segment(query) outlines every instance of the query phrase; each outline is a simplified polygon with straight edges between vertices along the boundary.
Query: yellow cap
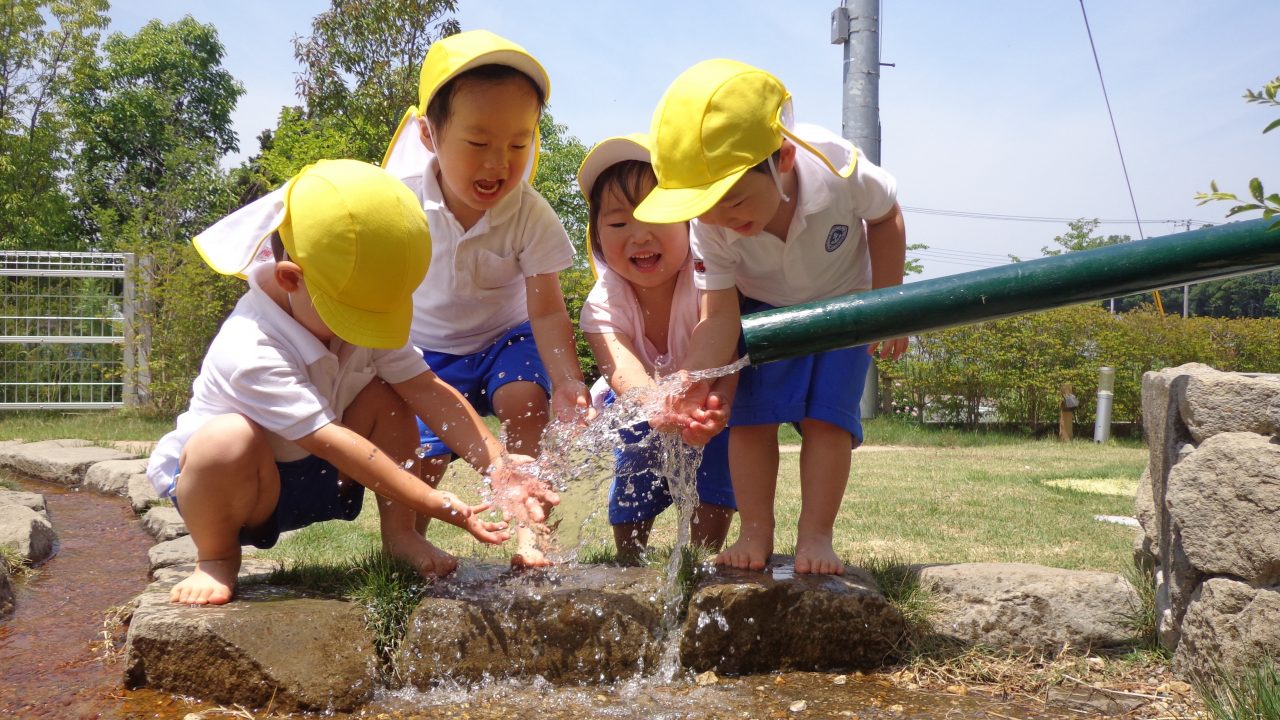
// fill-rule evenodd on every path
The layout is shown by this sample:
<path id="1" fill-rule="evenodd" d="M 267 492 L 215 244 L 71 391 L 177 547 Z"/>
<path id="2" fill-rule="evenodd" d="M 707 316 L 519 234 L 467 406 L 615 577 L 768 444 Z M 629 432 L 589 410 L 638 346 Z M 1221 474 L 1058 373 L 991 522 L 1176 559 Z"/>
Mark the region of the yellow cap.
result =
<path id="1" fill-rule="evenodd" d="M 784 135 L 819 158 L 836 174 L 848 177 L 854 165 L 838 170 L 826 157 L 791 132 L 790 95 L 779 79 L 763 70 L 727 58 L 699 62 L 676 78 L 659 102 L 652 119 L 653 157 L 658 186 L 635 210 L 635 216 L 642 221 L 660 223 L 685 221 L 709 211 L 749 169 L 764 161 L 781 146 Z"/>
<path id="2" fill-rule="evenodd" d="M 452 79 L 467 71 L 483 65 L 504 65 L 514 68 L 529 77 L 540 89 L 544 102 L 550 98 L 550 84 L 549 77 L 542 65 L 522 47 L 487 30 L 473 30 L 445 37 L 432 43 L 425 58 L 420 72 L 418 105 L 406 111 L 384 156 L 382 166 L 398 172 L 400 163 L 393 162 L 393 156 L 406 153 L 400 146 L 405 142 L 417 142 L 416 133 L 409 130 L 415 118 L 425 117 L 428 105 L 439 90 Z M 530 179 L 536 166 L 539 142 L 535 127 L 534 151 L 529 174 Z"/>
<path id="3" fill-rule="evenodd" d="M 648 135 L 640 133 L 633 133 L 625 136 L 611 137 L 596 144 L 585 156 L 577 175 L 579 189 L 589 204 L 592 191 L 599 176 L 610 167 L 617 163 L 630 160 L 651 163 L 650 140 Z M 592 246 L 588 259 L 594 275 L 599 278 L 598 266 L 604 264 L 603 258 L 597 257 Z M 588 243 L 590 246 L 591 227 L 588 223 L 587 232 Z"/>
<path id="4" fill-rule="evenodd" d="M 416 196 L 404 184 L 377 166 L 354 160 L 322 160 L 303 169 L 287 186 L 284 198 L 285 216 L 278 230 L 289 258 L 302 268 L 308 293 L 321 319 L 338 337 L 354 345 L 386 349 L 401 348 L 408 340 L 413 311 L 413 293 L 426 275 L 431 255 L 430 238 L 425 215 Z"/>

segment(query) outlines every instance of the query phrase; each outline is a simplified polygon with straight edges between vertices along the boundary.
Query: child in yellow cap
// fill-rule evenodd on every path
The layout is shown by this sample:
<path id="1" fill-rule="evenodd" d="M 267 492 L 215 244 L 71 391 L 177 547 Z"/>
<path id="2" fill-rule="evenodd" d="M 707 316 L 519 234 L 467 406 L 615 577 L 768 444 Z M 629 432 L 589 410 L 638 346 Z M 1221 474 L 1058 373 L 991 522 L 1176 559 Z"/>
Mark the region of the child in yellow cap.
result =
<path id="1" fill-rule="evenodd" d="M 537 158 L 539 118 L 549 95 L 549 80 L 542 66 L 521 47 L 490 32 L 477 29 L 433 42 L 421 69 L 418 106 L 407 111 L 382 164 L 413 190 L 426 212 L 433 240 L 433 260 L 428 276 L 415 293 L 412 341 L 439 376 L 459 390 L 482 415 L 496 415 L 502 422 L 509 450 L 535 455 L 550 407 L 562 421 L 590 414 L 590 400 L 576 356 L 572 330 L 557 273 L 572 266 L 573 248 L 554 210 L 529 184 Z M 426 460 L 419 464 L 424 479 L 435 485 L 456 452 L 437 435 L 440 429 L 423 422 L 420 435 Z M 520 529 L 514 565 L 542 565 L 548 562 L 531 535 Z"/>
<path id="2" fill-rule="evenodd" d="M 815 126 L 792 126 L 789 94 L 776 76 L 736 61 L 719 59 L 698 63 L 675 79 L 656 108 L 651 129 L 658 186 L 636 209 L 635 217 L 648 222 L 674 222 L 694 218 L 692 245 L 697 286 L 704 291 L 704 309 L 686 368 L 701 369 L 725 364 L 732 358 L 740 329 L 740 315 L 902 283 L 905 256 L 905 231 L 892 176 L 861 157 L 844 139 Z M 741 522 L 740 537 L 715 560 L 738 568 L 765 569 L 771 558 L 774 535 L 773 501 L 778 469 L 778 425 L 784 422 L 798 423 L 803 439 L 800 461 L 801 503 L 794 570 L 803 573 L 842 574 L 845 566 L 833 549 L 833 527 L 847 483 L 852 449 L 863 441 L 859 404 L 872 349 L 864 346 L 743 369 L 730 422 L 730 463 Z M 699 382 L 679 402 L 695 409 L 709 390 Z M 905 348 L 905 338 L 880 345 L 880 356 L 896 358 Z"/>
<path id="3" fill-rule="evenodd" d="M 699 317 L 700 291 L 694 286 L 688 223 L 655 224 L 638 221 L 633 216 L 634 207 L 656 184 L 646 135 L 605 139 L 588 153 L 578 173 L 579 188 L 589 203 L 588 235 L 597 279 L 581 310 L 580 325 L 604 375 L 593 391 L 605 405 L 624 394 L 655 389 L 655 379 L 676 370 L 690 351 L 691 336 Z M 615 453 L 615 476 L 610 490 L 608 516 L 621 562 L 630 563 L 639 560 L 656 516 L 672 504 L 676 491 L 659 472 L 661 464 L 646 441 L 652 429 L 680 431 L 685 441 L 704 448 L 696 474 L 696 501 L 689 538 L 694 545 L 719 551 L 728 531 L 735 505 L 729 473 L 727 423 L 736 375 L 719 378 L 693 422 L 677 427 L 659 414 L 648 422 L 620 430 L 623 443 Z"/>
<path id="4" fill-rule="evenodd" d="M 481 518 L 489 503 L 469 505 L 422 482 L 403 467 L 418 446 L 414 412 L 436 424 L 474 467 L 493 478 L 505 507 L 538 521 L 555 495 L 515 469 L 529 458 L 510 458 L 459 394 L 433 374 L 408 341 L 413 292 L 428 269 L 430 243 L 425 219 L 416 198 L 399 181 L 376 166 L 352 160 L 334 160 L 310 165 L 282 188 L 228 216 L 194 240 L 205 260 L 220 272 L 245 276 L 250 286 L 211 343 L 195 383 L 190 407 L 157 445 L 146 471 L 158 494 L 176 503 L 197 548 L 196 569 L 170 591 L 172 602 L 219 605 L 232 599 L 244 544 L 271 548 L 282 532 L 329 519 L 354 519 L 360 511 L 365 486 L 378 493 L 383 547 L 430 578 L 452 570 L 415 528 L 415 514 L 436 517 L 462 528 L 484 543 L 501 543 L 509 537 L 504 524 Z"/>

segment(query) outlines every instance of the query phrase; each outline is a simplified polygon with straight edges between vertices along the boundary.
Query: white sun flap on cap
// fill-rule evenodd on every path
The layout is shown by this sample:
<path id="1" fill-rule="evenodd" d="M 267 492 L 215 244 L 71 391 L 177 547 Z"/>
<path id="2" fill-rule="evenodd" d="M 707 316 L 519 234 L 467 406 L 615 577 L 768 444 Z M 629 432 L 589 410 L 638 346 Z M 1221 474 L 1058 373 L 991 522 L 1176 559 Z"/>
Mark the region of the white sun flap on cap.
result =
<path id="1" fill-rule="evenodd" d="M 284 221 L 286 210 L 284 201 L 288 185 L 288 184 L 230 214 L 197 235 L 192 242 L 207 264 L 220 274 L 244 276 L 246 270 L 259 254 L 264 242 Z"/>

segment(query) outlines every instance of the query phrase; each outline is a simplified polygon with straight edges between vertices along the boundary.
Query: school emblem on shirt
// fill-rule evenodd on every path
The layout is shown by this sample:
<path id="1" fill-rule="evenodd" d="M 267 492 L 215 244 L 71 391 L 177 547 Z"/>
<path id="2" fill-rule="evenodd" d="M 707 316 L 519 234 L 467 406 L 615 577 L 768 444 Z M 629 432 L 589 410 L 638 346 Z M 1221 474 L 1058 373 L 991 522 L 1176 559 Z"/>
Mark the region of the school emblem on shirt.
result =
<path id="1" fill-rule="evenodd" d="M 693 268 L 696 273 L 706 274 L 706 267 L 704 261 L 700 258 L 693 258 Z"/>
<path id="2" fill-rule="evenodd" d="M 831 227 L 825 243 L 825 248 L 828 253 L 833 252 L 841 246 L 848 236 L 849 232 L 849 225 L 835 225 Z"/>

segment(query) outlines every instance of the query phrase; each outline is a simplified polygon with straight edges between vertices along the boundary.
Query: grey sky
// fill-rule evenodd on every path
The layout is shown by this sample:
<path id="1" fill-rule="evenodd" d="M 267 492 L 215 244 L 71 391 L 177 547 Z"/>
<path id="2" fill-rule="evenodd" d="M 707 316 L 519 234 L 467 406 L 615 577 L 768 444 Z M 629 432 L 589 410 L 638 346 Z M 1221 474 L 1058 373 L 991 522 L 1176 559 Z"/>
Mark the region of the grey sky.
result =
<path id="1" fill-rule="evenodd" d="M 1091 217 L 1132 221 L 1133 215 L 1078 0 L 884 0 L 882 34 L 882 74 L 882 164 L 899 178 L 901 204 L 909 208 L 1057 218 Z M 1243 102 L 1244 88 L 1257 88 L 1280 72 L 1273 32 L 1280 24 L 1280 4 L 1267 1 L 1085 0 L 1146 237 L 1181 230 L 1164 220 L 1221 221 L 1226 204 L 1197 207 L 1191 196 L 1215 178 L 1223 188 L 1242 192 L 1253 175 L 1280 188 L 1280 134 L 1261 135 L 1261 129 L 1280 112 Z M 463 29 L 487 28 L 521 43 L 547 67 L 552 79 L 551 111 L 587 145 L 609 136 L 646 129 L 653 106 L 671 79 L 688 66 L 709 57 L 731 57 L 773 71 L 794 95 L 797 119 L 840 130 L 842 51 L 829 43 L 829 15 L 839 0 L 597 2 L 460 0 Z M 226 66 L 247 88 L 234 117 L 243 155 L 254 152 L 258 132 L 273 125 L 280 105 L 293 103 L 294 62 L 289 38 L 309 31 L 310 19 L 329 5 L 328 0 L 118 2 L 112 9 L 113 29 L 131 33 L 152 16 L 169 22 L 187 14 L 216 26 L 227 49 Z M 937 215 L 907 210 L 908 240 L 933 247 L 922 256 L 928 278 L 999 264 L 1010 253 L 1030 258 L 1066 228 L 1065 223 L 1023 222 Z M 1139 235 L 1135 224 L 1103 224 L 1101 233 Z"/>

